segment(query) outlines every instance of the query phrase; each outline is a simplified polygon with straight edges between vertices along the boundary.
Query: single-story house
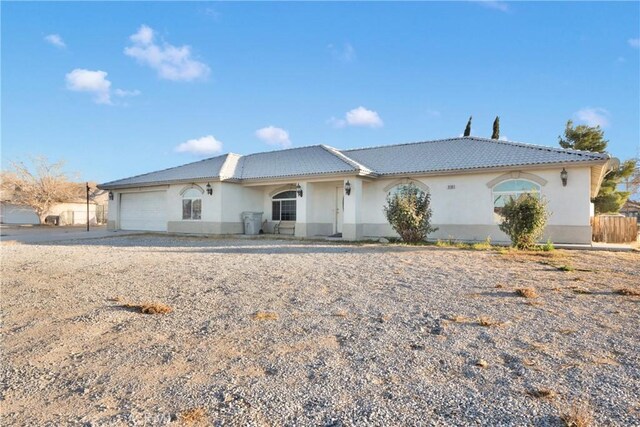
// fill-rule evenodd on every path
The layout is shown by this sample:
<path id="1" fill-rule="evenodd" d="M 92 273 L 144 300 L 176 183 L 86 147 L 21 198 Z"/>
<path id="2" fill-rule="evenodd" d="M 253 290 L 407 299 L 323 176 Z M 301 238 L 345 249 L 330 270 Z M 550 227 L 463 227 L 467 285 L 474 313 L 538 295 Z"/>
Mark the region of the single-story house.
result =
<path id="1" fill-rule="evenodd" d="M 195 234 L 231 234 L 243 232 L 242 212 L 263 212 L 262 229 L 266 233 L 289 231 L 300 237 L 341 235 L 346 241 L 397 235 L 386 220 L 383 210 L 387 196 L 401 186 L 411 183 L 431 195 L 432 224 L 440 229 L 428 237 L 445 239 L 510 241 L 499 229 L 500 211 L 507 197 L 534 191 L 546 200 L 551 213 L 544 237 L 558 243 L 591 243 L 590 218 L 595 214 L 590 199 L 598 193 L 602 179 L 609 169 L 610 156 L 604 154 L 474 137 L 461 137 L 441 140 L 345 150 L 319 145 L 245 155 L 231 153 L 176 167 L 101 184 L 99 188 L 110 191 L 108 225 L 110 229 L 163 231 Z"/>

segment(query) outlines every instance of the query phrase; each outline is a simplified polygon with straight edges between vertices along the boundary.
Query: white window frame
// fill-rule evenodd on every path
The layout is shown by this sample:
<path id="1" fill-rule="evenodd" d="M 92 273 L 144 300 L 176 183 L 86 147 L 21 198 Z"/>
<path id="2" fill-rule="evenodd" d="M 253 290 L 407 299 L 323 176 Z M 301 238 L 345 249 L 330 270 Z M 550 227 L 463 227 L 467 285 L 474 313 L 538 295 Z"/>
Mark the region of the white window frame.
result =
<path id="1" fill-rule="evenodd" d="M 202 218 L 202 197 L 203 193 L 202 190 L 197 187 L 189 187 L 182 192 L 181 204 L 182 210 L 182 221 L 200 221 Z M 198 218 L 194 218 L 194 211 L 193 207 L 195 201 L 199 201 L 200 206 L 200 210 Z M 185 201 L 190 201 L 189 214 L 190 212 L 189 218 L 185 218 Z"/>
<path id="2" fill-rule="evenodd" d="M 297 198 L 294 190 L 285 190 L 279 192 L 275 194 L 271 197 L 271 207 L 272 205 L 271 220 L 274 221 L 296 221 L 297 217 Z M 294 209 L 294 213 L 295 219 L 282 219 L 282 201 L 291 201 L 295 202 L 296 211 Z M 288 192 L 294 192 L 294 197 L 290 198 L 275 198 L 280 195 Z M 274 211 L 273 206 L 275 202 L 279 202 L 278 218 L 274 218 Z"/>

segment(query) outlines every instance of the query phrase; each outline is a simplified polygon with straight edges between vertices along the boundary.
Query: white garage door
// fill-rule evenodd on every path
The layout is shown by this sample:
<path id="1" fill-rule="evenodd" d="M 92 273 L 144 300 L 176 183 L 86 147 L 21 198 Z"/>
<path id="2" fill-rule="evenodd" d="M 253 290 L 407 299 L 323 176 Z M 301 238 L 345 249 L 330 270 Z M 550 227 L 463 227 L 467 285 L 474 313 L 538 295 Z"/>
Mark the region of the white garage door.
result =
<path id="1" fill-rule="evenodd" d="M 156 192 L 126 193 L 121 195 L 120 204 L 120 228 L 124 230 L 167 231 L 167 216 L 166 195 L 166 191 L 154 191 Z"/>

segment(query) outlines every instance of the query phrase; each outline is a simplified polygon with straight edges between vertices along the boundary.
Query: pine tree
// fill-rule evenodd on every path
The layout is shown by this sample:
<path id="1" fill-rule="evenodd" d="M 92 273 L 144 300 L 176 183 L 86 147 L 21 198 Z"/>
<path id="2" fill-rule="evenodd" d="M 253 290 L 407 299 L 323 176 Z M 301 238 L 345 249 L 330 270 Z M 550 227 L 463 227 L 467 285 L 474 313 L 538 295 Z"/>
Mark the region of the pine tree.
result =
<path id="1" fill-rule="evenodd" d="M 594 204 L 596 213 L 617 213 L 622 207 L 631 194 L 630 192 L 621 191 L 617 191 L 618 184 L 632 175 L 636 167 L 636 159 L 631 159 L 623 162 L 616 168 L 608 172 L 603 179 L 600 190 L 597 196 L 592 200 Z M 593 127 L 584 125 L 573 126 L 573 122 L 569 120 L 566 125 L 564 137 L 559 136 L 559 143 L 562 148 L 604 153 L 606 151 L 608 140 L 604 139 L 604 131 L 598 126 Z"/>
<path id="2" fill-rule="evenodd" d="M 464 134 L 465 137 L 470 136 L 471 131 L 471 127 L 472 117 L 471 115 L 470 117 L 467 124 L 465 129 Z"/>
<path id="3" fill-rule="evenodd" d="M 499 116 L 496 116 L 496 117 L 493 124 L 493 132 L 491 138 L 492 139 L 494 139 L 498 140 L 499 139 L 500 129 Z"/>

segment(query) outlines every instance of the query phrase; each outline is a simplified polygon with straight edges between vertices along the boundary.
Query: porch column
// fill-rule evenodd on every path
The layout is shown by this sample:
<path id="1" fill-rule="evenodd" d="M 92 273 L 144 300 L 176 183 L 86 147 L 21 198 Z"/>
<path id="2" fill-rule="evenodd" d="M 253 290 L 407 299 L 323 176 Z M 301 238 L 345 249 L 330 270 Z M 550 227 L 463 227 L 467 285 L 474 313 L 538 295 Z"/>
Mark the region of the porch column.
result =
<path id="1" fill-rule="evenodd" d="M 309 224 L 311 221 L 312 208 L 311 203 L 313 195 L 313 184 L 306 182 L 299 182 L 298 183 L 302 189 L 302 197 L 298 195 L 296 197 L 296 215 L 295 236 L 300 237 L 308 237 L 312 236 Z"/>
<path id="2" fill-rule="evenodd" d="M 360 240 L 363 236 L 363 229 L 361 221 L 361 216 L 363 193 L 363 181 L 359 178 L 355 177 L 344 180 L 344 186 L 347 187 L 347 182 L 349 182 L 351 190 L 348 196 L 345 192 L 344 199 L 343 228 L 342 235 L 344 240 Z"/>

